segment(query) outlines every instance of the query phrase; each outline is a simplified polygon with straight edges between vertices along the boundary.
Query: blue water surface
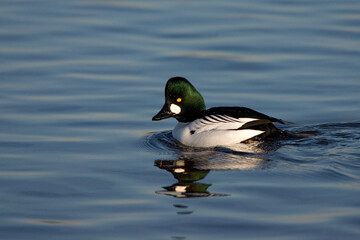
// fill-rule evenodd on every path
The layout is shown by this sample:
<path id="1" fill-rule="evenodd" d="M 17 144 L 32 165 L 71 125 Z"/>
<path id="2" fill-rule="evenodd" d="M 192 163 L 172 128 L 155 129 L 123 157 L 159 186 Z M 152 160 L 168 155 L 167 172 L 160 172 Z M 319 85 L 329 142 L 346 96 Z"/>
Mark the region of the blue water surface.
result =
<path id="1" fill-rule="evenodd" d="M 360 233 L 360 1 L 162 1 L 104 1 L 94 0 L 36 1 L 4 0 L 0 2 L 0 239 L 130 239 L 359 239 Z M 151 119 L 160 109 L 164 100 L 164 87 L 167 79 L 174 76 L 187 77 L 202 94 L 208 106 L 243 106 L 295 123 L 278 127 L 291 132 L 306 132 L 306 137 L 281 140 L 263 145 L 254 152 L 224 148 L 196 149 L 181 146 L 171 136 L 170 131 L 177 122 L 173 119 L 153 123 Z"/>

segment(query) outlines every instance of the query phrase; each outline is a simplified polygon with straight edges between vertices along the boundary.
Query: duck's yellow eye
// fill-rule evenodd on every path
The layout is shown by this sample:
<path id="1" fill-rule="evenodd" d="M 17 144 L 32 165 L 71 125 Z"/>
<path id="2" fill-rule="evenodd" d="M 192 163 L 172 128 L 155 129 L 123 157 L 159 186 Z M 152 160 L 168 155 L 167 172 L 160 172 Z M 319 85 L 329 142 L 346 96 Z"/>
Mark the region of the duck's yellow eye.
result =
<path id="1" fill-rule="evenodd" d="M 181 98 L 176 98 L 178 99 L 175 101 L 180 102 L 183 100 Z"/>

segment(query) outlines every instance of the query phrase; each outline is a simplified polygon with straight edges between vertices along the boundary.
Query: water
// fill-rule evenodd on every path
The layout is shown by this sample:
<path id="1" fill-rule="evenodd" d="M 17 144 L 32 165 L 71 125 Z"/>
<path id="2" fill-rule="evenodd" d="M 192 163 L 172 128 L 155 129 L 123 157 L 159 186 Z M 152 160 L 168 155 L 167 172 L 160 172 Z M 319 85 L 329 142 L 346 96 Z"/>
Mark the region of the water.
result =
<path id="1" fill-rule="evenodd" d="M 360 1 L 354 1 L 68 1 L 11 1 L 0 2 L 0 239 L 290 239 L 358 239 L 360 232 L 360 149 Z M 176 120 L 150 121 L 163 104 L 163 91 L 167 79 L 177 75 L 187 77 L 204 96 L 207 106 L 244 106 L 296 124 L 280 127 L 290 131 L 314 131 L 318 134 L 299 139 L 289 139 L 266 145 L 256 153 L 241 153 L 226 148 L 208 149 L 193 149 L 180 146 L 171 138 L 169 130 L 176 124 Z"/>

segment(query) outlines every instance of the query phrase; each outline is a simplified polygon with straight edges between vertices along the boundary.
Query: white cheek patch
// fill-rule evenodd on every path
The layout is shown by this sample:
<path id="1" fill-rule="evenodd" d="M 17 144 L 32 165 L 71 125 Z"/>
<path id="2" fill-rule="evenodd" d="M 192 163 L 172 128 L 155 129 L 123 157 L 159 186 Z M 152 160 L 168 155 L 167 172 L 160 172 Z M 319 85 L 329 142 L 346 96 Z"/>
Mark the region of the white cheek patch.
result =
<path id="1" fill-rule="evenodd" d="M 181 112 L 181 108 L 177 105 L 175 104 L 171 104 L 170 107 L 170 111 L 175 114 L 179 114 Z"/>

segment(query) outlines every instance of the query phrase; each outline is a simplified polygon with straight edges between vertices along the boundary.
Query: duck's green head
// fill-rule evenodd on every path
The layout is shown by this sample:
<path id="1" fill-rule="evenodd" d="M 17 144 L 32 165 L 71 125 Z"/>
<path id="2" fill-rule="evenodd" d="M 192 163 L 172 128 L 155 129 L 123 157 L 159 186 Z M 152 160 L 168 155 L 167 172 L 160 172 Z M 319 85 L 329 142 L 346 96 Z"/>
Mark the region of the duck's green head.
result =
<path id="1" fill-rule="evenodd" d="M 204 100 L 201 95 L 189 81 L 184 78 L 180 77 L 176 77 L 168 79 L 165 89 L 165 103 L 160 112 L 155 115 L 152 119 L 154 121 L 165 119 L 170 117 L 174 117 L 180 122 L 187 122 L 191 121 L 195 119 L 206 109 Z"/>

